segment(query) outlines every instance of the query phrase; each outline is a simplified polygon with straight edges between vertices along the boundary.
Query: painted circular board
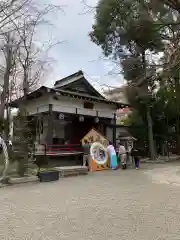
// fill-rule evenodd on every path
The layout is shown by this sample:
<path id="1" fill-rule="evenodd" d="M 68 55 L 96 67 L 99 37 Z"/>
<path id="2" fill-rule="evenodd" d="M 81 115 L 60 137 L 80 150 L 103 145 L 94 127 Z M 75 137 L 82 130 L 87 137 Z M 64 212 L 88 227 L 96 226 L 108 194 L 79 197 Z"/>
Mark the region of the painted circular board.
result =
<path id="1" fill-rule="evenodd" d="M 90 152 L 92 160 L 93 160 L 97 163 L 95 164 L 101 165 L 105 164 L 108 160 L 108 153 L 106 149 L 101 143 L 95 142 L 91 145 Z"/>

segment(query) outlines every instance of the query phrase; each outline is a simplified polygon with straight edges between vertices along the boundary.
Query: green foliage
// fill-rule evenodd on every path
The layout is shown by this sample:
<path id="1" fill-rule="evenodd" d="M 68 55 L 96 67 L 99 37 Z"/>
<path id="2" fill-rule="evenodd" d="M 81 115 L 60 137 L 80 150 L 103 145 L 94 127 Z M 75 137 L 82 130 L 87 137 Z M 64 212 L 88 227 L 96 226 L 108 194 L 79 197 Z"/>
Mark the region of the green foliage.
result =
<path id="1" fill-rule="evenodd" d="M 151 114 L 153 122 L 154 138 L 157 146 L 158 145 L 159 145 L 165 141 L 165 140 L 170 141 L 174 134 L 174 130 L 176 125 L 176 121 L 178 117 L 178 114 L 176 110 L 176 101 L 174 93 L 171 89 L 165 87 L 161 87 L 154 96 L 150 99 L 151 103 Z M 135 104 L 137 110 L 134 111 L 129 117 L 124 124 L 127 125 L 131 126 L 131 133 L 133 136 L 146 142 L 147 140 L 147 136 L 148 128 L 146 118 L 146 112 L 145 103 L 141 101 L 143 100 L 138 99 L 137 98 L 135 103 L 134 101 L 134 106 Z"/>
<path id="2" fill-rule="evenodd" d="M 169 8 L 174 10 L 178 12 L 179 14 L 180 12 L 180 2 L 179 1 L 169 0 L 160 0 L 159 2 L 163 3 L 163 4 Z M 152 1 L 156 3 L 158 2 L 155 0 Z"/>
<path id="3" fill-rule="evenodd" d="M 151 132 L 151 124 L 148 125 L 146 118 L 150 124 L 150 117 L 152 119 L 156 142 L 160 142 L 168 139 L 173 132 L 175 127 L 177 133 L 180 137 L 180 76 L 179 72 L 180 64 L 179 38 L 180 30 L 179 24 L 180 20 L 180 5 L 178 1 L 164 0 L 159 1 L 153 0 L 133 0 L 99 0 L 96 10 L 95 21 L 90 34 L 91 40 L 96 44 L 102 48 L 105 56 L 115 58 L 122 67 L 124 76 L 130 87 L 127 93 L 130 104 L 136 109 L 135 113 L 131 114 L 125 123 L 132 126 L 132 129 L 139 129 L 133 134 L 136 138 L 138 134 L 142 139 L 147 139 L 147 131 Z M 164 51 L 164 55 L 160 62 L 162 65 L 161 74 L 157 74 L 157 68 L 156 63 L 149 59 L 150 55 L 153 59 L 154 54 L 160 53 Z M 149 140 L 151 150 L 152 152 L 152 141 Z M 152 133 L 148 138 L 152 140 Z M 147 111 L 152 116 L 146 115 Z M 143 86 L 139 87 L 143 81 Z M 179 150 L 180 148 L 180 140 L 179 142 Z"/>
<path id="4" fill-rule="evenodd" d="M 154 1 L 144 0 L 141 1 L 137 0 L 132 1 L 124 0 L 100 0 L 97 6 L 95 19 L 95 23 L 92 27 L 93 30 L 90 34 L 91 40 L 102 48 L 105 56 L 111 56 L 119 60 L 123 69 L 124 78 L 128 81 L 128 84 L 135 84 L 141 80 L 145 80 L 152 91 L 154 87 L 154 75 L 157 69 L 151 66 L 150 65 L 146 53 L 158 53 L 164 49 L 164 42 L 162 38 L 162 33 L 164 29 L 159 23 L 158 17 L 164 20 L 167 16 L 167 10 L 161 2 L 157 4 L 158 10 L 154 6 Z"/>
<path id="5" fill-rule="evenodd" d="M 142 118 L 138 112 L 138 111 L 134 110 L 136 111 L 134 111 L 130 114 L 126 120 L 124 120 L 124 125 L 128 126 L 130 127 L 130 131 L 133 137 L 135 137 L 137 139 L 141 139 L 141 140 L 146 142 L 148 137 L 147 134 L 147 125 L 143 118 Z"/>
<path id="6" fill-rule="evenodd" d="M 97 7 L 95 19 L 95 23 L 92 27 L 92 31 L 90 34 L 91 40 L 102 48 L 106 56 L 112 56 L 116 58 L 120 58 L 125 55 L 129 52 L 136 55 L 144 51 L 148 50 L 156 52 L 163 48 L 163 46 L 160 31 L 160 27 L 153 24 L 157 21 L 153 16 L 153 11 L 152 6 L 148 3 L 150 2 L 145 0 L 141 1 L 137 0 L 132 1 L 124 0 L 100 0 Z M 161 3 L 161 7 L 163 10 L 163 6 Z"/>
<path id="7" fill-rule="evenodd" d="M 137 57 L 132 56 L 127 58 L 121 62 L 123 69 L 124 76 L 125 78 L 128 82 L 129 83 L 137 82 L 137 81 L 145 76 L 144 68 L 143 67 L 141 58 L 139 56 Z"/>

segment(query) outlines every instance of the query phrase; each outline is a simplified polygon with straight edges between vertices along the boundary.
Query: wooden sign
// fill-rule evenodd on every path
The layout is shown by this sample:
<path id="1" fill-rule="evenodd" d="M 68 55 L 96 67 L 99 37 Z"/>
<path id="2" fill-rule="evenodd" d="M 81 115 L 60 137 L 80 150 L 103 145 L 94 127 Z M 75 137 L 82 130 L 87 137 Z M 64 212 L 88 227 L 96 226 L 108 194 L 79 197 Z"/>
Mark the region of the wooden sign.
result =
<path id="1" fill-rule="evenodd" d="M 82 145 L 84 145 L 84 141 L 87 140 L 88 143 L 91 144 L 95 142 L 99 142 L 100 143 L 105 147 L 107 147 L 109 145 L 109 141 L 100 133 L 94 129 L 91 129 L 83 138 L 81 141 Z"/>
<path id="2" fill-rule="evenodd" d="M 109 156 L 107 152 L 107 147 L 109 144 L 109 142 L 104 136 L 94 129 L 91 129 L 83 138 L 81 141 L 83 146 L 85 144 L 85 140 L 91 145 L 90 154 L 89 165 L 90 171 L 100 171 L 111 168 L 110 167 L 110 163 Z"/>

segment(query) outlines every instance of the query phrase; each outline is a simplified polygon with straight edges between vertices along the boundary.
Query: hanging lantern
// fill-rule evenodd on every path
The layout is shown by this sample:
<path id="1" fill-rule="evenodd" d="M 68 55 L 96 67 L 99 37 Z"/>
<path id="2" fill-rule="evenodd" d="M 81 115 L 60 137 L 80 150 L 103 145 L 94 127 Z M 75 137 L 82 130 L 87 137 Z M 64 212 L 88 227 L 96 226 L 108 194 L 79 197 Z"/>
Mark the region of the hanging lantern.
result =
<path id="1" fill-rule="evenodd" d="M 84 121 L 84 116 L 79 116 L 79 121 L 82 122 Z"/>
<path id="2" fill-rule="evenodd" d="M 58 118 L 60 119 L 58 120 L 64 120 L 64 114 L 62 113 L 60 113 Z"/>
<path id="3" fill-rule="evenodd" d="M 99 118 L 97 116 L 95 119 L 95 123 L 99 123 Z"/>

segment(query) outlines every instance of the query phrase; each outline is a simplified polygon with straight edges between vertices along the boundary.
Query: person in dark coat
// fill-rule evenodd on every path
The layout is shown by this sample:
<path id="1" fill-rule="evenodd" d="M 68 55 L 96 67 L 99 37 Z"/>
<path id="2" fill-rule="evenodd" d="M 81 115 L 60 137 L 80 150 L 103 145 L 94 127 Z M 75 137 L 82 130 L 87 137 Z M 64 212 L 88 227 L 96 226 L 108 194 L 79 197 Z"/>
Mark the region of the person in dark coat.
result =
<path id="1" fill-rule="evenodd" d="M 89 167 L 90 153 L 90 148 L 91 146 L 85 138 L 83 148 L 84 155 L 83 156 L 83 166 L 88 166 Z"/>
<path id="2" fill-rule="evenodd" d="M 140 156 L 142 155 L 141 151 L 142 152 L 139 148 L 136 147 L 136 145 L 135 143 L 131 151 L 131 155 L 134 159 L 135 167 L 137 169 L 139 169 L 140 160 Z"/>

